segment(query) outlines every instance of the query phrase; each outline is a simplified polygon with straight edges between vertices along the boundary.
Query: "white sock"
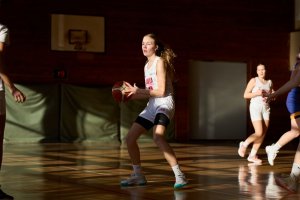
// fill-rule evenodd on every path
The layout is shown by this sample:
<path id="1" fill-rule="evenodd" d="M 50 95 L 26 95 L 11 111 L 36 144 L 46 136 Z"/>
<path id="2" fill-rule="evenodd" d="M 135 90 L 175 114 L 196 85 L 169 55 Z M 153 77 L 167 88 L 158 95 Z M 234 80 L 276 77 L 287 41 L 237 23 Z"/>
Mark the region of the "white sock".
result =
<path id="1" fill-rule="evenodd" d="M 132 165 L 134 173 L 134 174 L 138 175 L 142 174 L 142 170 L 140 165 Z"/>
<path id="2" fill-rule="evenodd" d="M 180 168 L 178 164 L 174 166 L 172 166 L 172 169 L 176 177 L 180 175 L 183 175 L 182 170 L 181 172 Z"/>
<path id="3" fill-rule="evenodd" d="M 250 157 L 255 157 L 257 153 L 258 150 L 256 150 L 252 148 L 250 153 L 249 156 Z"/>
<path id="4" fill-rule="evenodd" d="M 294 163 L 293 164 L 290 176 L 296 180 L 299 178 L 300 172 L 300 164 Z"/>
<path id="5" fill-rule="evenodd" d="M 277 143 L 273 146 L 276 151 L 280 151 L 279 150 L 282 146 Z"/>

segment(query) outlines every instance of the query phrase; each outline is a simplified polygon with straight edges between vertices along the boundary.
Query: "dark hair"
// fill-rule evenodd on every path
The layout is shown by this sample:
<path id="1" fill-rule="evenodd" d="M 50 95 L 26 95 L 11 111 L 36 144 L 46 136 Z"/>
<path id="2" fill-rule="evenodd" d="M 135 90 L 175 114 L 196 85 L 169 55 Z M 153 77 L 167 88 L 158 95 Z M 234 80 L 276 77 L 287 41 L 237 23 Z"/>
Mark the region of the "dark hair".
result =
<path id="1" fill-rule="evenodd" d="M 266 68 L 265 64 L 261 62 L 259 62 L 256 67 L 256 68 L 261 65 L 265 67 Z"/>
<path id="2" fill-rule="evenodd" d="M 172 79 L 173 81 L 175 70 L 173 63 L 174 63 L 174 59 L 176 56 L 176 55 L 171 48 L 167 47 L 166 46 L 154 33 L 150 33 L 144 36 L 146 36 L 151 37 L 154 41 L 158 48 L 156 50 L 155 54 L 163 59 L 165 63 L 167 68 L 167 72 L 170 73 Z"/>

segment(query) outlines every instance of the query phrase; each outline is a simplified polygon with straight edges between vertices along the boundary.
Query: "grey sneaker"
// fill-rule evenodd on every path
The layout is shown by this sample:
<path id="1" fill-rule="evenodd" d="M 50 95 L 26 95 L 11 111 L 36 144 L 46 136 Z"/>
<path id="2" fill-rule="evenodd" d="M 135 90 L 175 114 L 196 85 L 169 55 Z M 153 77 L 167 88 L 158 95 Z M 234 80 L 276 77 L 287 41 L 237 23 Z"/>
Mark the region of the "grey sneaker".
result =
<path id="1" fill-rule="evenodd" d="M 184 174 L 177 176 L 176 177 L 176 181 L 174 185 L 174 189 L 178 189 L 182 188 L 187 185 L 188 182 Z"/>
<path id="2" fill-rule="evenodd" d="M 280 151 L 276 150 L 275 151 L 274 144 L 273 144 L 269 146 L 268 147 L 267 145 L 265 149 L 268 157 L 268 161 L 271 166 L 275 165 L 274 164 L 274 161 L 276 157 L 278 152 Z"/>
<path id="3" fill-rule="evenodd" d="M 138 186 L 146 185 L 147 183 L 147 181 L 144 175 L 140 175 L 132 174 L 131 175 L 128 179 L 124 180 L 121 181 L 120 185 L 124 187 L 129 186 L 140 185 Z"/>
<path id="4" fill-rule="evenodd" d="M 275 177 L 275 181 L 277 185 L 282 187 L 287 190 L 293 193 L 296 193 L 297 191 L 297 179 L 293 178 L 292 177 L 288 175 L 289 176 L 281 177 Z"/>

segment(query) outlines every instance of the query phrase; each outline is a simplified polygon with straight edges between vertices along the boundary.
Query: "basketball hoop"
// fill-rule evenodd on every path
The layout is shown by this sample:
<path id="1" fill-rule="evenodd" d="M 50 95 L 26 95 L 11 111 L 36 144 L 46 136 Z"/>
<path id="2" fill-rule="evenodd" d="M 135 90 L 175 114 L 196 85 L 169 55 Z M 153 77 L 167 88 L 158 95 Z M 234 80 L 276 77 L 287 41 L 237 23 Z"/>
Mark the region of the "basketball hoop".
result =
<path id="1" fill-rule="evenodd" d="M 86 30 L 74 29 L 70 29 L 68 32 L 69 44 L 74 45 L 74 50 L 81 51 L 82 51 L 86 50 L 85 45 L 86 44 L 88 43 L 88 31 Z"/>
<path id="2" fill-rule="evenodd" d="M 77 41 L 74 45 L 74 50 L 78 50 L 79 51 L 85 50 L 84 44 L 78 41 L 78 43 Z"/>

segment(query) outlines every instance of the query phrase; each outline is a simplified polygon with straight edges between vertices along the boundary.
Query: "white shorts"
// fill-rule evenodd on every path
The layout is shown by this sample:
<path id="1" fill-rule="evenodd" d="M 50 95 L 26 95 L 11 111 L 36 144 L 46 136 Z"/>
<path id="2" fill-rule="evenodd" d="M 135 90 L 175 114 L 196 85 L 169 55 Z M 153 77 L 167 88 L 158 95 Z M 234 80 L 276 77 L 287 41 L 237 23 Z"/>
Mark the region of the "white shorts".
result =
<path id="1" fill-rule="evenodd" d="M 0 115 L 5 115 L 6 113 L 6 103 L 5 96 L 5 92 L 6 91 L 2 90 L 0 92 Z"/>
<path id="2" fill-rule="evenodd" d="M 175 109 L 175 104 L 172 96 L 166 96 L 168 97 L 156 98 L 150 98 L 145 109 L 139 114 L 139 116 L 148 120 L 154 123 L 155 118 L 158 113 L 160 113 L 164 114 L 170 119 L 173 117 Z"/>
<path id="3" fill-rule="evenodd" d="M 265 120 L 269 120 L 270 114 L 270 108 L 268 104 L 260 103 L 250 103 L 249 109 L 250 111 L 250 115 L 251 121 Z"/>

